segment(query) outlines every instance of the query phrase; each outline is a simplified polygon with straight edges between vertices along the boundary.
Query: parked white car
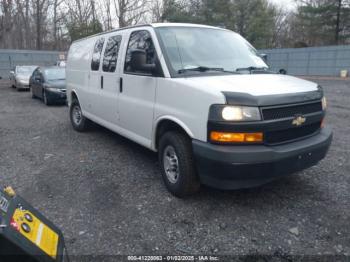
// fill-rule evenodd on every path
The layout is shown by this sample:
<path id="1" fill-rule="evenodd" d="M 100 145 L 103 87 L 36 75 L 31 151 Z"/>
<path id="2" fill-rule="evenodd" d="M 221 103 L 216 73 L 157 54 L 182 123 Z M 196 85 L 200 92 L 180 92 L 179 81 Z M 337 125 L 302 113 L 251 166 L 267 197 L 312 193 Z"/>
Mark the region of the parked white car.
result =
<path id="1" fill-rule="evenodd" d="M 60 60 L 58 61 L 53 65 L 60 67 L 66 67 L 66 61 L 64 60 Z"/>
<path id="2" fill-rule="evenodd" d="M 91 120 L 154 151 L 158 151 L 161 170 L 165 185 L 172 194 L 181 197 L 196 192 L 202 184 L 224 189 L 234 189 L 258 186 L 288 174 L 294 173 L 314 165 L 325 157 L 332 140 L 332 132 L 323 125 L 327 103 L 322 88 L 314 83 L 293 77 L 270 72 L 264 61 L 244 38 L 229 30 L 201 25 L 165 23 L 139 26 L 112 31 L 76 41 L 70 47 L 66 70 L 67 96 L 73 128 L 83 132 Z"/>
<path id="3" fill-rule="evenodd" d="M 11 85 L 13 88 L 17 88 L 18 91 L 23 90 L 29 90 L 29 81 L 32 74 L 37 67 L 38 66 L 16 66 L 13 71 L 10 71 L 10 79 Z"/>

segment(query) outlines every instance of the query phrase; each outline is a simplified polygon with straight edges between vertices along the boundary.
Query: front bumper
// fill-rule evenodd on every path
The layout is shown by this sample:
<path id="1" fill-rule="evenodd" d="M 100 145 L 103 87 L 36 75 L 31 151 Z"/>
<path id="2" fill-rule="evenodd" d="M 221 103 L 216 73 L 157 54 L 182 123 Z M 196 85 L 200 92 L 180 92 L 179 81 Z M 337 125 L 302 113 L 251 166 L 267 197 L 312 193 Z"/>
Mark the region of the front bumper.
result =
<path id="1" fill-rule="evenodd" d="M 274 180 L 280 177 L 300 171 L 316 164 L 326 156 L 332 140 L 332 134 L 331 130 L 327 128 L 323 128 L 317 135 L 298 141 L 286 144 L 273 146 L 259 145 L 215 145 L 195 140 L 193 140 L 193 148 L 196 164 L 200 179 L 203 184 L 221 189 L 234 189 L 254 187 L 262 185 Z"/>
<path id="2" fill-rule="evenodd" d="M 16 82 L 16 88 L 20 90 L 29 90 L 30 88 L 29 83 L 26 83 Z"/>
<path id="3" fill-rule="evenodd" d="M 59 91 L 54 91 L 46 90 L 46 94 L 48 99 L 53 102 L 65 102 L 66 100 L 66 92 L 58 90 Z"/>

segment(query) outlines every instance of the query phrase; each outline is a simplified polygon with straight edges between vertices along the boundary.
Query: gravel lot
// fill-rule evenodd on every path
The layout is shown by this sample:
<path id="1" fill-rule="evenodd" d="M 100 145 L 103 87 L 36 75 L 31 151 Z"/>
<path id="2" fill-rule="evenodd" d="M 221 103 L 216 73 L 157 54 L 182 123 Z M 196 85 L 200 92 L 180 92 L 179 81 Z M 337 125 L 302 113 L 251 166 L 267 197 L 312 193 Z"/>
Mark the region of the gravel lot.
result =
<path id="1" fill-rule="evenodd" d="M 17 92 L 5 82 L 0 83 L 0 184 L 12 185 L 16 191 L 63 229 L 70 255 L 106 255 L 193 254 L 241 255 L 258 253 L 282 257 L 289 255 L 325 255 L 350 254 L 350 81 L 318 80 L 328 94 L 329 110 L 327 122 L 334 129 L 334 141 L 327 158 L 318 165 L 297 175 L 292 176 L 257 189 L 226 192 L 205 188 L 197 195 L 189 199 L 181 200 L 172 197 L 163 186 L 155 154 L 120 136 L 98 126 L 83 134 L 75 132 L 71 127 L 66 106 L 45 106 L 40 100 L 32 100 L 29 92 Z"/>

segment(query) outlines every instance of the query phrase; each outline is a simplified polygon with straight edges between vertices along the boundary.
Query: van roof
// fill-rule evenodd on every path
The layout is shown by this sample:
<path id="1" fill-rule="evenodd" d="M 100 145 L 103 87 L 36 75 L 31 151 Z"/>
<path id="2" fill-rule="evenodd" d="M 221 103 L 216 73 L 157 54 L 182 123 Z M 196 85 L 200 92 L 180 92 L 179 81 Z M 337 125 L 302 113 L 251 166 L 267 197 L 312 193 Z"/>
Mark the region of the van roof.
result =
<path id="1" fill-rule="evenodd" d="M 191 27 L 206 28 L 217 29 L 226 30 L 226 29 L 218 27 L 211 26 L 198 24 L 184 23 L 151 23 L 149 24 L 143 24 L 132 26 L 114 29 L 107 31 L 103 32 L 93 35 L 83 38 L 77 40 L 72 43 L 77 42 L 97 36 L 106 34 L 123 30 L 136 28 L 141 27 L 145 27 L 147 26 L 155 28 L 166 27 Z"/>

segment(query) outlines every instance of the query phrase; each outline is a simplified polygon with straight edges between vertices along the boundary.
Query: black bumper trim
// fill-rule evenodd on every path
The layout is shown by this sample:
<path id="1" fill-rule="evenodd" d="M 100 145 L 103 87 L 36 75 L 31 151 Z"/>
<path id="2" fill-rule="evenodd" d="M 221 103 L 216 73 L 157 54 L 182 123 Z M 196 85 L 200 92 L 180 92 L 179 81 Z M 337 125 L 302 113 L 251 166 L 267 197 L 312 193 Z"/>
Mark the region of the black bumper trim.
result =
<path id="1" fill-rule="evenodd" d="M 324 128 L 316 135 L 296 142 L 280 145 L 273 146 L 257 145 L 215 145 L 195 140 L 193 140 L 193 149 L 196 161 L 197 170 L 202 183 L 214 187 L 222 189 L 233 189 L 253 187 L 261 185 L 283 176 L 297 172 L 312 166 L 316 164 L 326 156 L 332 140 L 332 133 L 328 128 Z"/>
<path id="2" fill-rule="evenodd" d="M 62 92 L 54 92 L 46 90 L 46 94 L 48 99 L 52 101 L 65 101 L 66 99 L 66 93 Z"/>

